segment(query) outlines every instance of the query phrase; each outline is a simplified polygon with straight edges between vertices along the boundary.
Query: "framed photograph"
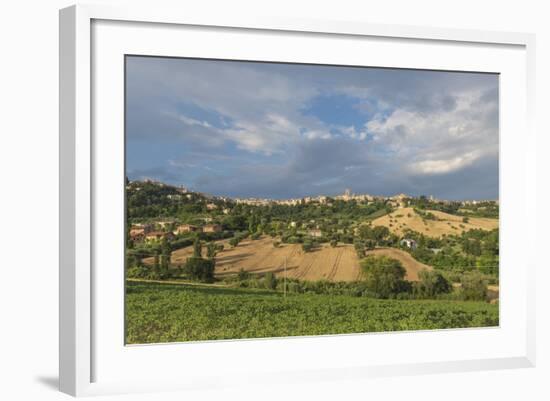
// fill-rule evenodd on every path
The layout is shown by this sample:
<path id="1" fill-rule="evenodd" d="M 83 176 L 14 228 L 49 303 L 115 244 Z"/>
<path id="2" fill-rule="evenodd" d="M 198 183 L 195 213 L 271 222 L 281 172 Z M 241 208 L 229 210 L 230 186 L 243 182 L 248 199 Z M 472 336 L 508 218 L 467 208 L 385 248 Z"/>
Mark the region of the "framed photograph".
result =
<path id="1" fill-rule="evenodd" d="M 535 361 L 533 271 L 537 261 L 527 234 L 536 222 L 536 211 L 529 201 L 535 194 L 534 134 L 532 130 L 534 36 L 525 34 L 374 25 L 368 23 L 279 19 L 229 20 L 140 9 L 75 6 L 60 11 L 60 388 L 71 395 L 83 395 L 204 388 L 275 380 L 290 382 L 533 366 Z"/>

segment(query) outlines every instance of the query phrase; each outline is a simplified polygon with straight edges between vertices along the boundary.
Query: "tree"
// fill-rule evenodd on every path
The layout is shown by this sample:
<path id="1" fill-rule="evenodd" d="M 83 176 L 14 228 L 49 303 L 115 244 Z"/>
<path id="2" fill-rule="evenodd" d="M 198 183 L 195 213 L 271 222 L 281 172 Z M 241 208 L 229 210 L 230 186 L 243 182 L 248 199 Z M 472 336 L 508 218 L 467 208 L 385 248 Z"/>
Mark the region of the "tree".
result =
<path id="1" fill-rule="evenodd" d="M 477 239 L 472 239 L 466 238 L 462 244 L 463 251 L 468 254 L 476 256 L 480 256 L 481 254 L 481 242 Z"/>
<path id="2" fill-rule="evenodd" d="M 171 248 L 169 243 L 166 238 L 163 238 L 161 244 L 161 250 L 160 261 L 159 272 L 160 278 L 165 278 L 169 276 L 169 266 L 171 258 Z"/>
<path id="3" fill-rule="evenodd" d="M 374 238 L 378 243 L 384 240 L 390 233 L 389 228 L 385 226 L 376 226 L 372 229 L 372 233 L 374 237 Z"/>
<path id="4" fill-rule="evenodd" d="M 277 284 L 277 280 L 274 273 L 272 272 L 267 272 L 264 277 L 264 284 L 265 288 L 274 290 L 275 289 L 276 289 Z"/>
<path id="5" fill-rule="evenodd" d="M 217 251 L 217 247 L 215 243 L 213 242 L 209 242 L 207 245 L 207 258 L 212 260 L 215 258 Z"/>
<path id="6" fill-rule="evenodd" d="M 437 295 L 451 292 L 452 286 L 450 282 L 440 273 L 435 271 L 421 270 L 419 273 L 419 277 L 420 281 L 416 284 L 415 289 L 418 295 L 422 297 L 431 298 Z"/>
<path id="7" fill-rule="evenodd" d="M 499 260 L 498 256 L 496 256 L 490 253 L 486 252 L 481 255 L 476 261 L 476 266 L 478 267 L 479 271 L 485 274 L 489 274 L 494 275 L 498 274 L 499 266 Z"/>
<path id="8" fill-rule="evenodd" d="M 308 239 L 304 241 L 302 245 L 302 248 L 304 252 L 311 252 L 313 249 L 313 244 L 311 240 Z"/>
<path id="9" fill-rule="evenodd" d="M 160 259 L 158 251 L 154 254 L 153 264 L 152 275 L 153 275 L 155 279 L 160 278 Z"/>
<path id="10" fill-rule="evenodd" d="M 359 240 L 355 240 L 354 243 L 354 247 L 357 254 L 359 258 L 364 258 L 365 256 L 365 244 L 364 242 Z"/>
<path id="11" fill-rule="evenodd" d="M 462 296 L 464 300 L 486 300 L 487 296 L 487 283 L 479 273 L 473 273 L 469 274 L 465 274 L 461 279 L 462 292 Z"/>
<path id="12" fill-rule="evenodd" d="M 193 257 L 198 258 L 200 258 L 202 255 L 202 245 L 200 240 L 198 236 L 197 236 L 194 241 L 193 248 Z"/>
<path id="13" fill-rule="evenodd" d="M 183 269 L 184 273 L 192 280 L 197 280 L 205 282 L 212 282 L 214 279 L 214 273 L 215 265 L 213 260 L 206 259 L 199 257 L 192 257 L 187 259 Z"/>
<path id="14" fill-rule="evenodd" d="M 381 298 L 387 298 L 398 293 L 403 292 L 407 290 L 408 284 L 404 279 L 406 272 L 400 261 L 386 256 L 379 256 L 369 255 L 361 263 L 362 268 L 366 275 L 366 284 L 369 291 Z"/>

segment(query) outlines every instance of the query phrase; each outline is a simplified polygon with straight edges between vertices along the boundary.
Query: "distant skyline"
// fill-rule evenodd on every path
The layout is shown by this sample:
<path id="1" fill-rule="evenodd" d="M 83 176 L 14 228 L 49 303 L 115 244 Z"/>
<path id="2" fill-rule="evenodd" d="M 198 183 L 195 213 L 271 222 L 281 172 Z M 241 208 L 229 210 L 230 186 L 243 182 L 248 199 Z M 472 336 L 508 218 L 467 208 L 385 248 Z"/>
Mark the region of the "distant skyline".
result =
<path id="1" fill-rule="evenodd" d="M 482 199 L 498 199 L 498 75 L 490 74 L 226 61 L 128 56 L 126 60 L 126 146 L 127 176 L 132 180 L 152 179 L 219 196 L 283 199 L 322 195 L 335 196 L 349 188 L 355 193 L 389 196 L 402 193 L 414 196 L 426 195 L 449 200 Z"/>

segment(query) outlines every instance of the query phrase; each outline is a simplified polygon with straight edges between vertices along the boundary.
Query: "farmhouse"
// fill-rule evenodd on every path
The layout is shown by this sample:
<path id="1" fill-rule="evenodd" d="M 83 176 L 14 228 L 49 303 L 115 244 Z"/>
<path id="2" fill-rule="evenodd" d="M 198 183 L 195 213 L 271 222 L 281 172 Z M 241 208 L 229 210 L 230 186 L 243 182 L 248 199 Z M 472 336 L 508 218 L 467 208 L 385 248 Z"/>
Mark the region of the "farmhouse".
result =
<path id="1" fill-rule="evenodd" d="M 188 224 L 182 224 L 177 227 L 175 231 L 175 234 L 179 234 L 183 233 L 200 231 L 200 228 L 194 225 Z"/>
<path id="2" fill-rule="evenodd" d="M 202 229 L 203 232 L 208 233 L 217 232 L 221 232 L 222 230 L 222 226 L 218 224 L 207 224 L 209 225 L 205 225 Z"/>
<path id="3" fill-rule="evenodd" d="M 140 241 L 144 239 L 145 235 L 144 231 L 142 228 L 139 228 L 135 229 L 131 229 L 129 233 L 130 239 L 134 241 Z"/>
<path id="4" fill-rule="evenodd" d="M 137 223 L 139 224 L 133 224 L 131 227 L 131 233 L 133 229 L 134 230 L 142 230 L 140 231 L 144 234 L 148 234 L 146 233 L 153 231 L 154 226 L 151 224 L 143 224 Z"/>
<path id="5" fill-rule="evenodd" d="M 322 231 L 319 229 L 313 229 L 308 231 L 308 235 L 312 237 L 322 237 Z"/>
<path id="6" fill-rule="evenodd" d="M 145 238 L 146 242 L 154 242 L 162 240 L 164 238 L 168 239 L 172 239 L 174 237 L 173 233 L 170 232 L 154 231 L 145 235 Z"/>
<path id="7" fill-rule="evenodd" d="M 401 246 L 405 246 L 413 250 L 415 250 L 417 247 L 417 242 L 413 239 L 411 239 L 405 238 L 401 240 L 400 243 Z"/>

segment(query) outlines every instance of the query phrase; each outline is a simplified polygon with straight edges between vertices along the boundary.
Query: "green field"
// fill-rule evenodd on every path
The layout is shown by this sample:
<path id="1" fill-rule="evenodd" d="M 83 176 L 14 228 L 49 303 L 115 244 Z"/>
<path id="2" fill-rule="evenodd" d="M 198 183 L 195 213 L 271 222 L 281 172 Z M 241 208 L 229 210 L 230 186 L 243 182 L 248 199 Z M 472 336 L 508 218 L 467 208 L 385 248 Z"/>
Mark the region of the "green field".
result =
<path id="1" fill-rule="evenodd" d="M 127 344 L 250 338 L 331 334 L 410 330 L 498 326 L 498 305 L 492 305 L 485 302 L 429 300 L 382 300 L 369 298 L 338 295 L 291 294 L 284 298 L 282 293 L 274 291 L 173 284 L 139 283 L 128 282 L 126 304 Z"/>

